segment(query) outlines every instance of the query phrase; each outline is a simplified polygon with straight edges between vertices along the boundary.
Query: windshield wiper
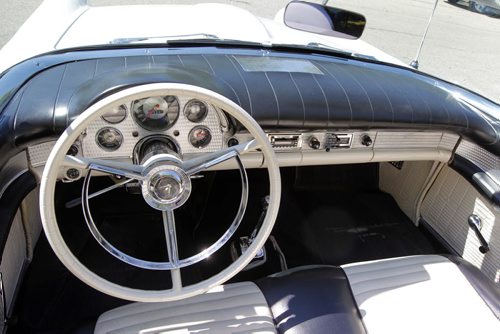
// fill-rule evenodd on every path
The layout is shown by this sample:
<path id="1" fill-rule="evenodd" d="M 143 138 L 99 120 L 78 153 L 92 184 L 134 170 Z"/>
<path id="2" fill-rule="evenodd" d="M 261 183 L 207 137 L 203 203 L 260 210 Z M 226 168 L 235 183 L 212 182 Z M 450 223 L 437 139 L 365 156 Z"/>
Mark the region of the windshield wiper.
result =
<path id="1" fill-rule="evenodd" d="M 280 48 L 290 49 L 294 49 L 310 51 L 314 51 L 327 52 L 330 54 L 347 58 L 353 57 L 353 53 L 325 45 L 324 46 L 320 43 L 311 42 L 305 45 L 297 44 L 272 44 L 271 47 Z"/>
<path id="2" fill-rule="evenodd" d="M 218 36 L 211 34 L 200 33 L 196 33 L 197 34 L 175 35 L 162 36 L 146 37 L 142 37 L 120 38 L 114 39 L 108 43 L 111 44 L 122 44 L 145 43 L 166 43 L 168 44 L 173 41 L 192 40 L 206 40 L 208 41 L 219 40 Z"/>
<path id="3" fill-rule="evenodd" d="M 266 44 L 250 41 L 227 39 L 222 39 L 215 35 L 211 34 L 197 33 L 199 34 L 176 35 L 166 36 L 144 37 L 120 38 L 112 40 L 110 44 L 118 45 L 135 44 L 162 44 L 170 46 L 183 45 L 207 45 L 211 44 L 218 45 L 226 45 L 233 46 L 237 45 L 246 46 L 256 46 L 260 47 L 265 46 L 271 46 L 271 44 Z"/>
<path id="4" fill-rule="evenodd" d="M 311 42 L 307 44 L 307 47 L 310 47 L 325 50 L 329 50 L 333 51 L 337 53 L 342 53 L 346 55 L 358 58 L 361 58 L 373 60 L 377 60 L 375 57 L 363 54 L 356 53 L 354 52 L 350 52 L 336 48 L 333 47 L 326 44 L 315 42 Z"/>

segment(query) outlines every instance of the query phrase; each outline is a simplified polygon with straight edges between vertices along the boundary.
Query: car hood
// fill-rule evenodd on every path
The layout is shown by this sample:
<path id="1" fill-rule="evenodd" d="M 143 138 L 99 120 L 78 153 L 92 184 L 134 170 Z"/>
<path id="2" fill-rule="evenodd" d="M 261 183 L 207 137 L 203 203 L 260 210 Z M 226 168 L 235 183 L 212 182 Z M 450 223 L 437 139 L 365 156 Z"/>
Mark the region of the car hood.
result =
<path id="1" fill-rule="evenodd" d="M 96 7 L 88 7 L 85 0 L 70 0 L 61 5 L 60 1 L 46 0 L 4 48 L 0 52 L 0 72 L 23 60 L 41 53 L 62 49 L 109 44 L 112 40 L 148 37 L 171 37 L 166 39 L 174 39 L 179 36 L 213 35 L 220 39 L 237 40 L 266 45 L 281 44 L 292 44 L 305 45 L 312 43 L 374 58 L 380 61 L 403 65 L 399 60 L 389 55 L 361 40 L 351 40 L 314 34 L 289 28 L 283 24 L 283 9 L 278 12 L 273 20 L 258 17 L 246 10 L 234 6 L 221 4 L 173 5 L 139 5 Z M 41 25 L 46 29 L 40 29 Z"/>

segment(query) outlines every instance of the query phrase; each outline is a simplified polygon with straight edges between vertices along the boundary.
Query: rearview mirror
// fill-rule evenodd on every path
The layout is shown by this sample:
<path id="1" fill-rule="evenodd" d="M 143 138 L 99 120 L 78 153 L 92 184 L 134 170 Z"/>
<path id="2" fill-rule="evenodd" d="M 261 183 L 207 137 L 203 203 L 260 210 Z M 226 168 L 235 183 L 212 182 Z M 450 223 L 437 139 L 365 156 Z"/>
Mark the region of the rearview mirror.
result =
<path id="1" fill-rule="evenodd" d="M 361 36 L 366 24 L 366 20 L 364 16 L 360 14 L 342 9 L 303 1 L 292 1 L 286 6 L 284 14 L 284 22 L 288 27 L 299 30 L 325 35 L 350 39 L 356 39 Z"/>

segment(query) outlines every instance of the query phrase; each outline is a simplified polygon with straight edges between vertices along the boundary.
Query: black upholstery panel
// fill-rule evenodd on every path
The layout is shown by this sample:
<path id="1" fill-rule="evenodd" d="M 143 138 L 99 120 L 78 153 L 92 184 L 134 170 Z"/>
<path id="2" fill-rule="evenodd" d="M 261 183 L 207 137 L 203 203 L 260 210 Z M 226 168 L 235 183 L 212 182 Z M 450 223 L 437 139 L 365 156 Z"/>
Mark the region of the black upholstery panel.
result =
<path id="1" fill-rule="evenodd" d="M 310 333 L 336 333 L 349 334 L 366 333 L 362 320 L 354 300 L 347 277 L 341 268 L 328 266 L 315 266 L 313 267 L 303 267 L 259 280 L 256 283 L 262 291 L 271 309 L 279 333 L 295 334 Z"/>

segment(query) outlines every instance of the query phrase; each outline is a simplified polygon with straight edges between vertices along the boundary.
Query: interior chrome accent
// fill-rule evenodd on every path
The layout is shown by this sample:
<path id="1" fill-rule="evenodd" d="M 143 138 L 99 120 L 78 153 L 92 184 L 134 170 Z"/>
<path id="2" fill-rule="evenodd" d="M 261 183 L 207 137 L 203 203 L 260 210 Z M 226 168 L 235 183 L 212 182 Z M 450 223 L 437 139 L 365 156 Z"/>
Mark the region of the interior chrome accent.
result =
<path id="1" fill-rule="evenodd" d="M 110 152 L 115 151 L 122 145 L 123 141 L 123 134 L 117 129 L 113 127 L 103 127 L 97 132 L 95 136 L 95 140 L 97 144 L 102 150 Z"/>
<path id="2" fill-rule="evenodd" d="M 164 224 L 167 224 L 167 247 L 170 261 L 166 262 L 146 261 L 129 255 L 123 252 L 111 244 L 100 232 L 92 216 L 89 203 L 89 187 L 92 170 L 89 171 L 85 177 L 82 192 L 82 205 L 85 220 L 91 233 L 99 244 L 112 255 L 124 262 L 137 267 L 154 270 L 170 270 L 182 268 L 196 263 L 205 259 L 214 253 L 224 245 L 233 235 L 239 226 L 243 218 L 246 209 L 248 197 L 248 177 L 237 150 L 230 150 L 237 153 L 233 157 L 237 160 L 240 171 L 242 186 L 241 198 L 237 214 L 229 228 L 226 231 L 216 242 L 201 252 L 185 259 L 177 259 L 179 257 L 170 255 L 176 253 L 177 245 L 174 237 L 170 235 L 175 230 L 175 226 L 171 226 L 175 222 L 173 210 L 181 205 L 168 205 L 155 207 L 156 203 L 151 205 L 149 191 L 148 187 L 147 195 L 143 195 L 147 203 L 157 209 L 163 211 Z M 162 171 L 167 165 L 154 168 L 150 171 L 151 175 L 155 175 L 158 171 Z M 143 181 L 143 192 L 144 190 L 144 184 L 148 184 L 150 177 L 148 177 L 147 181 Z M 165 223 L 165 219 L 170 220 L 170 222 Z"/>
<path id="3" fill-rule="evenodd" d="M 176 300 L 195 296 L 223 283 L 241 271 L 251 260 L 263 246 L 271 232 L 278 213 L 281 194 L 281 178 L 276 156 L 263 130 L 250 114 L 233 101 L 215 92 L 195 86 L 175 83 L 156 83 L 125 88 L 98 101 L 78 116 L 59 138 L 50 154 L 41 177 L 40 200 L 40 213 L 45 234 L 54 252 L 66 267 L 85 283 L 98 290 L 109 295 L 127 300 L 156 302 Z M 269 187 L 270 205 L 261 228 L 254 241 L 244 254 L 225 268 L 202 281 L 185 286 L 178 284 L 172 288 L 157 290 L 148 290 L 130 287 L 114 283 L 94 272 L 82 263 L 69 249 L 58 226 L 54 202 L 55 184 L 60 178 L 60 172 L 66 168 L 75 168 L 86 171 L 82 193 L 83 204 L 86 220 L 91 223 L 89 201 L 87 197 L 90 177 L 94 170 L 133 178 L 145 182 L 150 165 L 142 166 L 109 160 L 67 156 L 66 152 L 83 131 L 88 131 L 89 125 L 96 121 L 108 108 L 130 101 L 152 96 L 163 96 L 165 95 L 185 95 L 204 100 L 208 104 L 222 109 L 245 127 L 255 140 L 233 150 L 238 152 L 234 159 L 241 171 L 242 189 L 241 200 L 237 216 L 226 232 L 213 244 L 202 252 L 187 259 L 180 259 L 175 269 L 171 262 L 149 262 L 127 256 L 105 241 L 93 223 L 88 224 L 93 235 L 102 244 L 106 245 L 106 250 L 115 257 L 124 261 L 133 260 L 137 266 L 143 267 L 154 266 L 153 270 L 176 269 L 201 260 L 212 254 L 231 238 L 239 224 L 245 211 L 248 194 L 248 179 L 242 162 L 239 156 L 253 148 L 259 148 L 260 152 L 250 153 L 262 155 L 266 162 L 269 179 Z M 214 162 L 209 160 L 221 161 L 220 153 L 215 155 L 208 154 L 213 159 L 189 160 L 194 169 L 199 170 L 199 166 L 213 166 Z M 174 270 L 171 274 L 176 275 L 181 274 Z M 222 150 L 224 158 L 228 151 Z"/>
<path id="4" fill-rule="evenodd" d="M 121 187 L 126 184 L 132 181 L 134 181 L 134 179 L 127 179 L 123 181 L 122 181 L 110 186 L 95 192 L 89 195 L 88 198 L 91 199 L 115 189 Z M 66 201 L 65 207 L 67 208 L 71 208 L 81 204 L 82 203 L 82 199 L 83 198 L 79 197 L 67 202 Z"/>
<path id="5" fill-rule="evenodd" d="M 300 149 L 302 145 L 302 134 L 288 134 L 282 133 L 284 134 L 278 133 L 280 134 L 270 134 L 268 135 L 271 145 L 275 150 L 290 149 Z"/>
<path id="6" fill-rule="evenodd" d="M 326 150 L 329 151 L 330 149 L 345 148 L 350 148 L 352 140 L 353 134 L 349 134 L 327 133 L 325 136 L 325 141 L 324 145 Z M 366 137 L 366 134 L 361 135 Z M 371 144 L 369 145 L 362 145 L 365 146 L 370 146 Z"/>
<path id="7" fill-rule="evenodd" d="M 166 164 L 155 167 L 148 171 L 146 178 L 142 183 L 141 189 L 144 200 L 152 207 L 158 210 L 173 210 L 183 205 L 188 199 L 191 192 L 191 182 L 189 177 L 179 166 Z"/>
<path id="8" fill-rule="evenodd" d="M 484 254 L 486 254 L 489 250 L 489 245 L 487 241 L 485 239 L 481 232 L 482 226 L 482 222 L 480 217 L 475 214 L 471 214 L 468 218 L 468 223 L 470 228 L 473 230 L 477 237 L 481 245 L 479 247 L 479 251 Z"/>

